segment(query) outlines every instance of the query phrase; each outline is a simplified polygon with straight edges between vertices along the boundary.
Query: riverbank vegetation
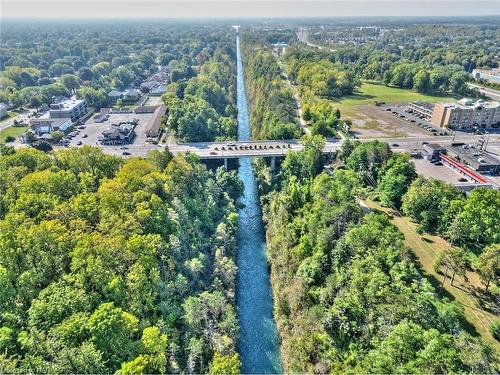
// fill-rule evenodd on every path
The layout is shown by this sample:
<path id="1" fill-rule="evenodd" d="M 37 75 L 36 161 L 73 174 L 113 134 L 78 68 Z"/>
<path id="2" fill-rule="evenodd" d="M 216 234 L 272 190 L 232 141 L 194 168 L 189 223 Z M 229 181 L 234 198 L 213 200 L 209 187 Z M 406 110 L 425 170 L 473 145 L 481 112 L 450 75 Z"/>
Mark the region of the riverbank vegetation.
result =
<path id="1" fill-rule="evenodd" d="M 213 174 L 193 158 L 173 157 L 167 152 L 151 152 L 147 158 L 122 159 L 103 154 L 98 148 L 67 149 L 48 154 L 29 148 L 16 150 L 3 146 L 0 150 L 0 373 L 207 373 L 235 373 L 240 370 L 236 344 L 238 326 L 234 305 L 236 265 L 235 259 L 237 216 L 235 202 L 242 191 L 242 186 L 235 173 L 220 170 Z"/>
<path id="2" fill-rule="evenodd" d="M 273 178 L 263 162 L 256 162 L 261 188 L 272 282 L 275 301 L 275 315 L 282 342 L 282 356 L 286 372 L 304 372 L 409 373 L 480 372 L 491 373 L 497 360 L 495 350 L 470 334 L 461 304 L 444 299 L 422 274 L 410 250 L 403 245 L 403 236 L 385 214 L 364 214 L 357 200 L 371 190 L 387 205 L 404 205 L 406 195 L 412 195 L 412 181 L 417 181 L 413 164 L 406 156 L 392 153 L 387 144 L 376 142 L 361 144 L 346 143 L 339 153 L 340 162 L 330 175 L 322 172 L 321 138 L 306 140 L 306 149 L 298 153 L 289 153 L 283 162 L 279 173 Z M 485 223 L 475 218 L 474 223 Z"/>
<path id="3" fill-rule="evenodd" d="M 286 139 L 299 138 L 302 133 L 298 120 L 296 103 L 292 92 L 281 75 L 281 71 L 276 58 L 271 52 L 268 42 L 253 34 L 244 34 L 241 41 L 246 86 L 252 134 L 254 139 Z"/>
<path id="4" fill-rule="evenodd" d="M 163 96 L 163 100 L 169 109 L 169 124 L 179 140 L 189 142 L 234 139 L 237 133 L 236 112 L 236 54 L 232 39 L 231 45 L 216 50 L 213 58 L 205 62 L 200 68 L 200 74 L 188 80 L 170 84 L 167 93 Z"/>

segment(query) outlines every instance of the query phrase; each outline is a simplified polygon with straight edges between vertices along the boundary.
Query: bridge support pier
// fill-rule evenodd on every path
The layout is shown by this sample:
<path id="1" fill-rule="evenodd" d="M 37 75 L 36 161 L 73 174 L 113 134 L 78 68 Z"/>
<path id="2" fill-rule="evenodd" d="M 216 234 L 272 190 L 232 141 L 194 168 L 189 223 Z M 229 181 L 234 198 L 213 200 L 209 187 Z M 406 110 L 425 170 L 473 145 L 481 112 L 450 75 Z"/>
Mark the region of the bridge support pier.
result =
<path id="1" fill-rule="evenodd" d="M 271 172 L 274 172 L 276 168 L 276 158 L 274 155 L 271 159 L 271 167 L 270 165 Z"/>
<path id="2" fill-rule="evenodd" d="M 227 170 L 228 170 L 228 158 L 224 158 L 224 169 Z"/>

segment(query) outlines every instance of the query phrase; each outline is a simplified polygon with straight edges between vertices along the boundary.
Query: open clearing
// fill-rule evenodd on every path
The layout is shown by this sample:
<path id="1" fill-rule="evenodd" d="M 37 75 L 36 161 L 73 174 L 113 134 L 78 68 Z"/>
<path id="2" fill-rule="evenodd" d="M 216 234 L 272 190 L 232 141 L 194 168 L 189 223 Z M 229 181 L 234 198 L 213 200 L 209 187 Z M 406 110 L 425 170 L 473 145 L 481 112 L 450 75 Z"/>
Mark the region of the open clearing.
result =
<path id="1" fill-rule="evenodd" d="M 449 279 L 446 280 L 442 294 L 457 301 L 463 306 L 466 318 L 470 325 L 469 330 L 478 334 L 493 346 L 498 352 L 500 349 L 500 343 L 494 339 L 489 330 L 489 325 L 498 318 L 494 311 L 494 301 L 490 301 L 484 293 L 484 286 L 475 272 L 467 272 L 465 278 L 458 276 L 455 279 L 454 285 L 452 286 Z M 398 213 L 390 209 L 382 207 L 377 203 L 370 200 L 364 200 L 365 204 L 371 209 L 384 212 L 390 215 L 391 221 L 404 235 L 406 245 L 411 248 L 416 257 L 425 276 L 438 288 L 443 276 L 434 271 L 434 265 L 440 254 L 446 249 L 452 246 L 441 237 L 429 234 L 420 235 L 416 233 L 416 224 L 411 222 L 408 218 L 400 216 Z"/>
<path id="2" fill-rule="evenodd" d="M 353 95 L 347 96 L 338 101 L 332 101 L 334 107 L 339 108 L 343 118 L 351 119 L 353 123 L 353 131 L 359 138 L 372 137 L 394 137 L 428 135 L 426 131 L 416 126 L 409 124 L 403 120 L 397 118 L 375 106 L 375 102 L 384 102 L 390 104 L 404 104 L 413 101 L 434 102 L 456 102 L 455 98 L 449 96 L 429 95 L 422 94 L 408 90 L 371 83 L 364 82 L 361 86 Z"/>
<path id="3" fill-rule="evenodd" d="M 27 126 L 23 126 L 15 127 L 11 126 L 0 131 L 0 143 L 5 143 L 5 141 L 8 136 L 12 136 L 16 138 L 16 139 L 21 135 L 27 130 Z"/>

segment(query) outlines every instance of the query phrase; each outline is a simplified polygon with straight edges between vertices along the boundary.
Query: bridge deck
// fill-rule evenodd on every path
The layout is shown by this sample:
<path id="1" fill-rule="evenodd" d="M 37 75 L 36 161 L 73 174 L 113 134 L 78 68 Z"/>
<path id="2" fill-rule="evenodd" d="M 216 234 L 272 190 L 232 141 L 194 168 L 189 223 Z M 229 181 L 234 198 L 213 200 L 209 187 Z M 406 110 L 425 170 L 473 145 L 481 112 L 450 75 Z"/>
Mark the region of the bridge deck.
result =
<path id="1" fill-rule="evenodd" d="M 305 147 L 296 140 L 284 140 L 282 141 L 238 141 L 210 142 L 204 143 L 200 142 L 192 143 L 174 144 L 168 145 L 170 151 L 175 155 L 189 152 L 197 155 L 202 159 L 228 159 L 246 157 L 271 157 L 284 156 L 289 151 L 300 151 Z M 341 143 L 339 139 L 330 139 L 325 143 L 324 153 L 330 153 L 334 152 L 339 148 Z"/>

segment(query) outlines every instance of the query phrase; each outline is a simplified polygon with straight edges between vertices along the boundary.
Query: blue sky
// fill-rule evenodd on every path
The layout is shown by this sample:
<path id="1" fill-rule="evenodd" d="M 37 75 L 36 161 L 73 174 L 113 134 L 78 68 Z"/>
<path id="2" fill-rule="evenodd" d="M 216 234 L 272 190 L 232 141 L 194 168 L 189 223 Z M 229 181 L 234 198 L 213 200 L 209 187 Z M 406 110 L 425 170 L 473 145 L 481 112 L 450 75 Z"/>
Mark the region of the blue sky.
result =
<path id="1" fill-rule="evenodd" d="M 425 16 L 500 15 L 500 0 L 388 0 L 384 1 L 372 0 L 301 1 L 273 0 L 268 1 L 228 0 L 217 1 L 207 0 L 69 0 L 46 1 L 42 0 L 0 0 L 0 12 L 2 18 L 12 17 L 43 18 L 125 18 L 129 17 L 138 18 L 157 17 L 174 18 L 215 18 L 270 17 L 361 16 Z"/>

